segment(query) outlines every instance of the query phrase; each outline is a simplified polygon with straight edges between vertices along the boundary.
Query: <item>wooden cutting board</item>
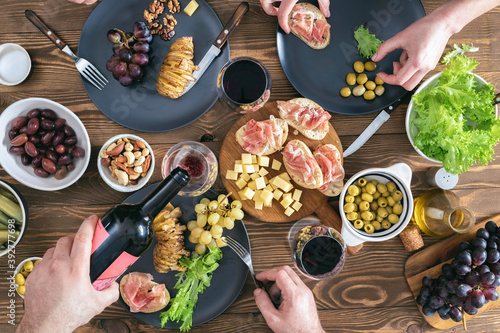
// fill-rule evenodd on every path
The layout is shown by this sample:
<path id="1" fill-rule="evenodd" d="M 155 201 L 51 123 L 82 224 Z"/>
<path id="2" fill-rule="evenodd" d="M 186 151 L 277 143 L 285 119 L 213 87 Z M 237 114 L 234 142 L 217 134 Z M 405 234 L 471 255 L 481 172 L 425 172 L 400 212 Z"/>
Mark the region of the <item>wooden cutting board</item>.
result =
<path id="1" fill-rule="evenodd" d="M 500 215 L 498 215 L 477 224 L 471 231 L 464 235 L 457 234 L 422 250 L 409 257 L 405 264 L 405 277 L 415 299 L 419 294 L 422 286 L 421 281 L 424 276 L 429 276 L 436 279 L 441 273 L 441 268 L 445 263 L 450 262 L 458 252 L 458 247 L 461 242 L 470 240 L 475 238 L 476 231 L 480 228 L 484 227 L 488 221 L 493 221 L 500 226 Z M 446 320 L 442 320 L 437 313 L 430 316 L 424 316 L 422 313 L 423 318 L 432 326 L 438 329 L 446 329 L 462 324 L 453 321 L 450 319 Z M 478 311 L 476 315 L 472 316 L 465 314 L 466 322 L 475 318 L 480 317 L 481 313 L 500 306 L 500 299 L 496 301 L 490 301 Z M 500 291 L 500 286 L 496 291 Z M 420 311 L 421 307 L 417 305 Z"/>

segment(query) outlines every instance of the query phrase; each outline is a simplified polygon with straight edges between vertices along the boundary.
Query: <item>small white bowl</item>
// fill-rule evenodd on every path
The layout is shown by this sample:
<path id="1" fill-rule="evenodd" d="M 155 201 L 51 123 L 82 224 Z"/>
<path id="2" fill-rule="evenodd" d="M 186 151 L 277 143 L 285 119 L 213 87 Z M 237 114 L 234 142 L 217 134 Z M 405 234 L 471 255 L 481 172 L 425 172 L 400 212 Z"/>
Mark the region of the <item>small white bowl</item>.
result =
<path id="1" fill-rule="evenodd" d="M 28 53 L 24 48 L 17 44 L 11 43 L 7 43 L 0 45 L 0 84 L 11 86 L 19 84 L 27 78 L 31 70 L 31 59 Z"/>
<path id="2" fill-rule="evenodd" d="M 108 185 L 115 190 L 121 192 L 131 192 L 136 191 L 144 187 L 151 177 L 153 173 L 155 166 L 155 160 L 152 148 L 145 140 L 138 136 L 130 134 L 120 134 L 109 139 L 100 149 L 97 161 L 97 165 L 99 173 L 101 177 L 106 183 Z M 102 165 L 101 159 L 101 153 L 110 145 L 120 139 L 125 138 L 142 141 L 149 150 L 151 157 L 151 164 L 146 176 L 147 177 L 140 177 L 136 185 L 130 185 L 125 186 L 119 183 L 118 180 L 112 177 L 109 168 Z"/>
<path id="3" fill-rule="evenodd" d="M 26 229 L 29 219 L 29 215 L 28 206 L 24 198 L 18 190 L 14 187 L 8 183 L 0 179 L 0 188 L 4 189 L 13 195 L 20 206 L 22 211 L 22 215 L 23 221 L 22 225 L 20 228 L 20 232 L 18 237 L 15 242 L 11 244 L 11 248 L 15 248 L 22 238 Z M 9 246 L 5 249 L 0 251 L 0 257 L 8 253 L 9 251 Z"/>
<path id="4" fill-rule="evenodd" d="M 40 257 L 31 257 L 22 261 L 16 268 L 14 272 L 14 277 L 20 272 L 26 262 L 31 261 L 34 263 L 37 260 L 42 260 L 42 258 Z M 19 285 L 16 283 L 14 283 L 16 288 L 16 291 L 20 297 L 24 299 L 24 295 L 19 294 L 19 293 L 17 290 L 17 289 Z M 26 276 L 25 279 L 27 278 Z"/>
<path id="5" fill-rule="evenodd" d="M 415 116 L 413 99 L 411 99 L 407 109 L 406 117 L 405 122 L 406 132 L 409 140 L 411 144 L 418 154 L 424 158 L 432 162 L 442 164 L 443 162 L 434 158 L 432 158 L 426 155 L 419 149 L 415 146 L 414 142 L 414 138 L 419 132 L 416 126 L 412 126 L 411 123 Z M 415 91 L 414 95 L 420 92 L 428 86 L 437 84 L 442 73 L 437 73 L 428 79 Z M 479 88 L 488 82 L 486 81 L 478 75 L 474 74 L 477 84 L 477 88 Z M 498 118 L 498 107 L 499 106 L 495 105 L 495 110 Z"/>
<path id="6" fill-rule="evenodd" d="M 56 102 L 43 98 L 28 98 L 16 102 L 7 107 L 0 116 L 0 156 L 3 156 L 0 160 L 1 165 L 7 173 L 21 183 L 32 188 L 44 191 L 54 191 L 63 189 L 75 183 L 84 173 L 90 160 L 91 150 L 91 146 L 89 137 L 84 125 L 76 115 L 71 110 Z M 58 117 L 66 119 L 66 124 L 72 127 L 78 139 L 77 147 L 82 147 L 85 151 L 85 156 L 82 158 L 74 158 L 73 161 L 76 169 L 68 173 L 62 180 L 56 180 L 52 174 L 47 178 L 42 178 L 35 175 L 31 165 L 26 166 L 22 165 L 20 156 L 13 155 L 9 152 L 10 144 L 10 140 L 8 136 L 8 132 L 11 128 L 11 124 L 14 119 L 20 116 L 25 116 L 28 112 L 34 108 L 45 109 L 51 109 L 56 113 Z"/>
<path id="7" fill-rule="evenodd" d="M 406 227 L 410 220 L 413 212 L 413 198 L 410 186 L 412 174 L 411 168 L 407 165 L 403 163 L 399 163 L 387 168 L 375 168 L 367 169 L 357 173 L 348 180 L 344 186 L 340 196 L 339 203 L 340 214 L 342 219 L 342 226 L 341 235 L 345 242 L 349 246 L 355 246 L 367 241 L 376 242 L 388 240 L 396 236 Z M 401 202 L 403 210 L 400 216 L 399 221 L 386 230 L 376 231 L 370 235 L 364 231 L 356 229 L 351 222 L 347 219 L 343 208 L 345 197 L 348 187 L 357 181 L 360 177 L 364 177 L 367 181 L 376 180 L 384 184 L 390 181 L 394 182 L 398 189 L 403 195 Z"/>

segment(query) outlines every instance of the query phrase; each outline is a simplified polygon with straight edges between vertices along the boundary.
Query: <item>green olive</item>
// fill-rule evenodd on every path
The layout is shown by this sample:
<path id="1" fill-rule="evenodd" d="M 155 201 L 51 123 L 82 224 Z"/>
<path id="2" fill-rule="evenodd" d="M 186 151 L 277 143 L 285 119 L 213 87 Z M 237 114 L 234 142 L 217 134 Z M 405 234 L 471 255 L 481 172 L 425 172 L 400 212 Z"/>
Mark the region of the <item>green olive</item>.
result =
<path id="1" fill-rule="evenodd" d="M 19 287 L 18 285 L 17 291 L 19 294 L 20 295 L 25 295 L 26 288 L 25 285 L 20 285 Z"/>
<path id="2" fill-rule="evenodd" d="M 368 181 L 364 178 L 359 178 L 357 182 L 358 186 L 362 187 L 365 186 L 366 186 L 367 182 Z"/>
<path id="3" fill-rule="evenodd" d="M 361 193 L 366 193 L 366 187 L 362 187 L 361 189 Z"/>
<path id="4" fill-rule="evenodd" d="M 377 202 L 378 206 L 382 207 L 386 207 L 387 205 L 387 199 L 385 197 L 381 197 L 379 198 L 378 198 Z"/>
<path id="5" fill-rule="evenodd" d="M 381 222 L 385 219 L 384 218 L 378 215 L 377 215 L 375 219 L 376 220 L 379 222 Z"/>
<path id="6" fill-rule="evenodd" d="M 20 286 L 25 284 L 25 278 L 21 273 L 17 273 L 19 274 L 16 274 L 15 279 L 15 283 L 19 285 L 20 285 Z"/>
<path id="7" fill-rule="evenodd" d="M 375 83 L 378 85 L 383 85 L 384 83 L 384 81 L 377 76 L 375 78 Z"/>
<path id="8" fill-rule="evenodd" d="M 386 197 L 388 197 L 392 194 L 388 191 L 385 192 L 381 194 L 383 195 L 381 196 Z"/>
<path id="9" fill-rule="evenodd" d="M 376 201 L 373 201 L 370 205 L 370 207 L 372 211 L 376 211 L 378 209 L 378 205 Z"/>
<path id="10" fill-rule="evenodd" d="M 393 198 L 394 197 L 388 196 L 387 198 L 388 206 L 392 206 L 391 207 L 395 205 L 396 202 L 395 201 Z"/>
<path id="11" fill-rule="evenodd" d="M 363 211 L 361 214 L 361 218 L 366 221 L 372 221 L 375 217 L 373 213 L 374 212 L 368 211 Z"/>
<path id="12" fill-rule="evenodd" d="M 377 215 L 382 216 L 380 217 L 386 218 L 388 216 L 388 212 L 386 208 L 380 207 L 377 211 Z"/>
<path id="13" fill-rule="evenodd" d="M 355 211 L 355 204 L 353 203 L 346 203 L 343 208 L 345 213 L 350 213 L 354 211 Z"/>
<path id="14" fill-rule="evenodd" d="M 340 95 L 343 97 L 349 97 L 351 95 L 351 91 L 349 87 L 345 87 L 340 90 Z"/>
<path id="15" fill-rule="evenodd" d="M 355 197 L 351 195 L 346 195 L 345 198 L 345 202 L 348 203 L 353 203 L 355 201 Z"/>
<path id="16" fill-rule="evenodd" d="M 400 215 L 402 212 L 402 205 L 401 203 L 398 203 L 394 204 L 394 205 L 392 209 L 394 214 Z"/>
<path id="17" fill-rule="evenodd" d="M 353 95 L 358 97 L 363 95 L 365 93 L 366 89 L 362 84 L 360 84 L 353 88 L 352 93 Z"/>
<path id="18" fill-rule="evenodd" d="M 369 234 L 372 234 L 374 232 L 374 228 L 372 224 L 365 224 L 364 227 L 365 232 Z"/>
<path id="19" fill-rule="evenodd" d="M 392 193 L 393 192 L 397 189 L 397 188 L 394 182 L 391 181 L 386 183 L 387 190 Z"/>
<path id="20" fill-rule="evenodd" d="M 391 206 L 387 206 L 385 207 L 389 215 L 393 213 L 393 210 Z"/>
<path id="21" fill-rule="evenodd" d="M 26 272 L 28 271 L 24 270 L 24 267 L 23 267 L 20 272 L 26 279 L 30 273 L 31 272 Z"/>
<path id="22" fill-rule="evenodd" d="M 368 183 L 366 186 L 366 190 L 368 194 L 373 194 L 375 193 L 377 189 L 376 190 L 376 186 L 371 183 Z"/>
<path id="23" fill-rule="evenodd" d="M 369 202 L 369 203 L 373 202 L 373 196 L 371 194 L 367 193 L 363 193 L 361 196 L 362 200 L 365 201 Z"/>
<path id="24" fill-rule="evenodd" d="M 23 267 L 25 271 L 29 273 L 30 272 L 31 272 L 34 266 L 32 261 L 27 261 L 24 265 Z"/>
<path id="25" fill-rule="evenodd" d="M 380 183 L 380 184 L 377 185 L 377 190 L 382 193 L 387 192 L 388 190 L 386 185 Z"/>
<path id="26" fill-rule="evenodd" d="M 364 225 L 363 221 L 359 219 L 356 219 L 353 223 L 354 227 L 357 229 L 362 229 Z"/>
<path id="27" fill-rule="evenodd" d="M 372 71 L 376 69 L 376 63 L 375 63 L 372 61 L 367 61 L 364 65 L 364 69 L 367 71 Z"/>
<path id="28" fill-rule="evenodd" d="M 374 91 L 377 96 L 380 96 L 384 94 L 385 90 L 385 88 L 383 86 L 379 85 L 375 87 Z"/>
<path id="29" fill-rule="evenodd" d="M 389 214 L 387 219 L 388 219 L 389 222 L 393 224 L 397 223 L 399 221 L 399 217 L 395 214 Z"/>
<path id="30" fill-rule="evenodd" d="M 380 230 L 382 228 L 381 223 L 375 220 L 376 221 L 371 222 L 371 223 L 376 231 Z"/>
<path id="31" fill-rule="evenodd" d="M 350 185 L 348 188 L 348 193 L 351 195 L 355 196 L 359 195 L 360 191 L 359 187 L 355 185 Z"/>
<path id="32" fill-rule="evenodd" d="M 359 214 L 356 212 L 351 212 L 347 214 L 346 213 L 346 217 L 349 221 L 353 221 L 357 219 L 358 219 Z"/>
<path id="33" fill-rule="evenodd" d="M 34 262 L 34 266 L 35 266 L 42 261 L 40 260 L 42 259 L 39 259 Z"/>
<path id="34" fill-rule="evenodd" d="M 369 182 L 376 186 L 377 185 L 380 183 L 376 180 L 374 179 Z"/>
<path id="35" fill-rule="evenodd" d="M 354 61 L 353 67 L 355 71 L 355 72 L 360 73 L 362 73 L 364 70 L 364 64 L 360 61 L 356 61 L 355 63 Z"/>
<path id="36" fill-rule="evenodd" d="M 374 91 L 370 90 L 366 91 L 365 92 L 363 95 L 364 99 L 367 100 L 373 100 L 375 98 L 375 94 Z"/>
<path id="37" fill-rule="evenodd" d="M 356 75 L 353 73 L 349 73 L 348 75 L 347 73 L 346 79 L 346 83 L 349 85 L 355 85 L 356 83 Z"/>
<path id="38" fill-rule="evenodd" d="M 395 201 L 399 201 L 402 200 L 403 196 L 402 192 L 398 190 L 394 191 L 394 192 L 392 196 Z"/>
<path id="39" fill-rule="evenodd" d="M 370 208 L 370 203 L 366 201 L 361 201 L 359 205 L 359 210 L 362 211 L 368 211 Z"/>
<path id="40" fill-rule="evenodd" d="M 356 196 L 355 199 L 354 203 L 355 202 L 357 205 L 361 205 L 359 204 L 363 201 L 362 200 L 360 196 Z"/>
<path id="41" fill-rule="evenodd" d="M 386 219 L 387 220 L 383 220 L 381 223 L 383 228 L 385 229 L 389 229 L 391 227 L 391 223 Z"/>
<path id="42" fill-rule="evenodd" d="M 378 192 L 373 193 L 372 195 L 374 199 L 377 199 L 381 197 L 381 193 L 377 191 Z"/>
<path id="43" fill-rule="evenodd" d="M 366 89 L 369 90 L 374 90 L 376 88 L 376 84 L 372 81 L 370 80 L 366 82 L 365 85 Z"/>
<path id="44" fill-rule="evenodd" d="M 365 84 L 368 80 L 367 75 L 363 73 L 357 76 L 356 82 L 360 85 L 361 85 Z"/>

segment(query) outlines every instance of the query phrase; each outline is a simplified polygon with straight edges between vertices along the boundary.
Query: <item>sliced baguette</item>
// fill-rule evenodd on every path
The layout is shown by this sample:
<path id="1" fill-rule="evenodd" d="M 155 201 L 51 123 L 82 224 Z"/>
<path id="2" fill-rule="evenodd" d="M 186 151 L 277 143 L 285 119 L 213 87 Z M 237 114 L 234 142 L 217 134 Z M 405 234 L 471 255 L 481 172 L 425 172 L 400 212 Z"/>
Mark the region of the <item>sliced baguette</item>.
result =
<path id="1" fill-rule="evenodd" d="M 140 311 L 140 312 L 145 313 L 153 313 L 158 311 L 161 310 L 167 306 L 170 300 L 170 295 L 166 287 L 165 290 L 165 301 L 155 308 L 144 311 Z M 130 303 L 123 290 L 123 287 L 126 283 L 129 275 L 128 274 L 124 276 L 123 276 L 120 282 L 119 287 L 121 296 L 125 303 L 130 307 Z M 158 284 L 156 282 L 150 281 L 154 284 Z"/>
<path id="2" fill-rule="evenodd" d="M 323 177 L 322 172 L 318 164 L 314 158 L 312 153 L 305 143 L 299 140 L 292 140 L 288 142 L 287 146 L 292 145 L 303 151 L 304 155 L 313 159 L 315 165 L 313 171 L 314 183 L 310 184 L 306 183 L 301 174 L 299 174 L 291 168 L 290 163 L 289 157 L 287 154 L 283 154 L 283 163 L 288 173 L 294 182 L 301 186 L 305 188 L 311 189 L 315 189 L 320 187 L 323 183 Z"/>
<path id="3" fill-rule="evenodd" d="M 330 42 L 331 37 L 330 28 L 327 29 L 327 33 L 324 37 L 323 42 L 309 41 L 303 36 L 294 28 L 293 21 L 294 10 L 289 14 L 288 21 L 289 25 L 292 33 L 313 49 L 324 49 Z M 297 3 L 296 5 L 307 11 L 311 13 L 315 20 L 321 20 L 326 21 L 325 17 L 322 13 L 319 8 L 309 3 L 302 2 L 304 3 Z"/>
<path id="4" fill-rule="evenodd" d="M 286 111 L 278 105 L 279 116 L 291 126 L 296 129 L 302 134 L 306 137 L 312 140 L 321 140 L 327 135 L 328 131 L 321 127 L 312 130 L 306 129 L 299 123 L 301 122 L 286 118 Z M 311 109 L 321 108 L 321 106 L 313 101 L 309 99 L 305 98 L 296 98 L 288 101 L 288 102 L 300 105 L 301 107 L 305 107 Z"/>
<path id="5" fill-rule="evenodd" d="M 288 136 L 288 125 L 286 121 L 282 119 L 276 118 L 271 115 L 269 120 L 259 121 L 260 122 L 270 122 L 274 121 L 279 128 L 283 131 L 280 144 L 280 149 L 275 148 L 268 142 L 262 149 L 260 153 L 256 154 L 253 152 L 248 152 L 261 156 L 265 155 L 269 155 L 281 149 L 286 140 Z M 246 124 L 239 129 L 235 134 L 236 140 L 243 148 L 244 142 L 243 137 L 244 137 L 247 125 Z"/>

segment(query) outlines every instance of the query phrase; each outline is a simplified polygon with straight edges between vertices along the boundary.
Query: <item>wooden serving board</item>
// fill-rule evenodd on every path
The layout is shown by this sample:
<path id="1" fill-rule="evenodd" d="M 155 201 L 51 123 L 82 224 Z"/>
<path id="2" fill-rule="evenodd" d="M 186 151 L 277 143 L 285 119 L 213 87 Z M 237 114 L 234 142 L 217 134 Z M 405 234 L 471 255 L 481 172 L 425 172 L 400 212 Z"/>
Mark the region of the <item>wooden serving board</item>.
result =
<path id="1" fill-rule="evenodd" d="M 425 275 L 436 279 L 441 273 L 441 268 L 445 263 L 450 262 L 458 252 L 458 247 L 461 242 L 470 240 L 475 238 L 476 231 L 480 228 L 484 227 L 488 221 L 493 221 L 500 226 L 500 214 L 475 225 L 473 229 L 466 234 L 457 234 L 422 250 L 409 257 L 405 264 L 405 278 L 413 294 L 415 300 L 418 295 L 422 286 L 422 279 Z M 447 329 L 462 324 L 453 321 L 450 319 L 446 320 L 442 320 L 437 313 L 430 316 L 424 316 L 422 313 L 423 318 L 432 326 L 438 329 Z M 500 306 L 500 300 L 495 301 L 490 301 L 480 309 L 476 315 L 472 316 L 465 314 L 465 318 L 466 322 L 477 317 L 482 313 Z M 496 291 L 500 291 L 500 286 Z M 417 305 L 420 311 L 421 307 Z"/>

